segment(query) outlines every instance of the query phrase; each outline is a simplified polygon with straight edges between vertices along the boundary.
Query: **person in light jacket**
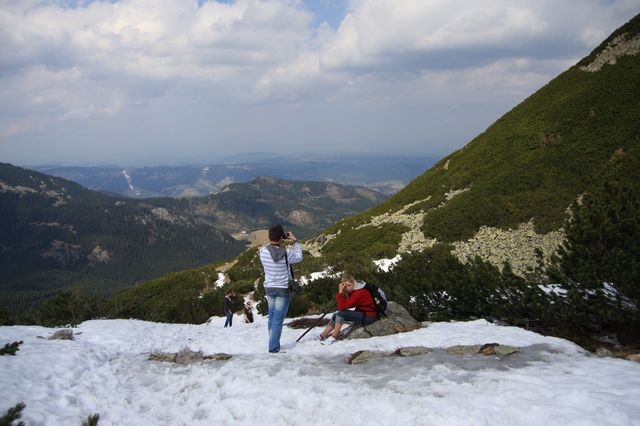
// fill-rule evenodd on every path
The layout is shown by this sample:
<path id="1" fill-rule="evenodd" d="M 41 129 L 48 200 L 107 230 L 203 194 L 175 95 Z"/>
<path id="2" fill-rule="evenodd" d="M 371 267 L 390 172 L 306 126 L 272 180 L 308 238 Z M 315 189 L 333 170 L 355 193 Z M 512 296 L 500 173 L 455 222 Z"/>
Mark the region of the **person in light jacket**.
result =
<path id="1" fill-rule="evenodd" d="M 265 277 L 264 284 L 268 306 L 268 331 L 269 335 L 268 348 L 269 353 L 278 353 L 280 349 L 280 339 L 284 320 L 287 314 L 290 300 L 288 285 L 289 280 L 292 276 L 287 264 L 300 263 L 303 259 L 302 249 L 295 236 L 290 232 L 285 233 L 281 225 L 275 225 L 269 231 L 269 238 L 270 242 L 259 250 L 259 256 L 263 266 Z M 293 243 L 291 247 L 287 248 L 283 245 L 286 239 Z"/>

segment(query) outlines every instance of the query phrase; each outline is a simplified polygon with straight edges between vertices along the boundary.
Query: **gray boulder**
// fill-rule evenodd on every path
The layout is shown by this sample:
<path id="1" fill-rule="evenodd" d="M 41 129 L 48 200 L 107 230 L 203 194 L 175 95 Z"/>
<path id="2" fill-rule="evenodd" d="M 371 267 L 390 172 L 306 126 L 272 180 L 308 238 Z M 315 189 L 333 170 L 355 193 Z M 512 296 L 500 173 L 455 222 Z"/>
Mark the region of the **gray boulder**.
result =
<path id="1" fill-rule="evenodd" d="M 186 347 L 182 347 L 178 353 L 157 352 L 151 353 L 148 359 L 152 361 L 173 362 L 179 364 L 190 364 L 197 363 L 209 360 L 223 361 L 232 358 L 232 355 L 224 353 L 216 353 L 212 355 L 206 355 L 201 351 L 194 351 Z"/>
<path id="2" fill-rule="evenodd" d="M 520 352 L 520 348 L 507 345 L 501 345 L 498 343 L 487 343 L 482 345 L 457 345 L 445 348 L 444 351 L 451 355 L 466 355 L 481 354 L 486 356 L 490 356 L 494 355 L 498 357 L 505 357 Z"/>
<path id="3" fill-rule="evenodd" d="M 418 346 L 413 346 L 409 347 L 402 347 L 397 349 L 394 353 L 395 355 L 404 356 L 411 356 L 424 355 L 432 352 L 434 350 L 426 347 Z"/>
<path id="4" fill-rule="evenodd" d="M 351 354 L 347 361 L 350 364 L 361 364 L 376 359 L 395 356 L 406 357 L 430 354 L 434 349 L 418 346 L 413 346 L 411 347 L 401 347 L 394 351 L 389 351 L 361 350 Z"/>
<path id="5" fill-rule="evenodd" d="M 631 354 L 627 355 L 626 359 L 631 361 L 640 362 L 640 353 L 635 353 L 637 354 Z"/>
<path id="6" fill-rule="evenodd" d="M 63 329 L 55 332 L 51 336 L 46 339 L 51 340 L 72 340 L 74 339 L 73 335 L 73 331 L 70 329 Z"/>
<path id="7" fill-rule="evenodd" d="M 377 351 L 367 350 L 361 350 L 349 355 L 351 356 L 347 359 L 348 364 L 360 364 L 376 359 L 387 357 L 394 354 L 390 352 Z"/>
<path id="8" fill-rule="evenodd" d="M 505 345 L 501 345 L 498 343 L 488 343 L 481 345 L 458 345 L 445 348 L 438 350 L 452 356 L 467 355 L 475 355 L 494 356 L 491 358 L 500 360 L 514 354 L 521 352 L 521 348 Z M 410 347 L 402 347 L 392 351 L 360 350 L 350 355 L 347 361 L 350 364 L 362 364 L 370 361 L 387 357 L 410 357 L 423 355 L 427 355 L 435 351 L 434 349 L 420 346 L 414 346 Z"/>
<path id="9" fill-rule="evenodd" d="M 343 338 L 348 339 L 355 339 L 372 337 L 377 336 L 383 336 L 412 331 L 421 328 L 421 324 L 412 317 L 404 307 L 390 300 L 387 307 L 387 316 L 380 319 L 372 324 L 365 326 L 358 324 L 353 324 L 344 331 Z"/>

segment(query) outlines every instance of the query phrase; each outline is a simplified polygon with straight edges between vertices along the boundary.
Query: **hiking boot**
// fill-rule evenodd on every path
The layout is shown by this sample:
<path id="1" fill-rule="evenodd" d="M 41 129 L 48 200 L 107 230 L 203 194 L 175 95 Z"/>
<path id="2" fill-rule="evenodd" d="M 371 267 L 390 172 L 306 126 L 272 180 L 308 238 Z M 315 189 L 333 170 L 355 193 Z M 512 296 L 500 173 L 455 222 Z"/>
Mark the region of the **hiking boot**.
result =
<path id="1" fill-rule="evenodd" d="M 321 341 L 321 344 L 326 345 L 331 345 L 337 342 L 337 339 L 331 335 L 325 339 Z"/>

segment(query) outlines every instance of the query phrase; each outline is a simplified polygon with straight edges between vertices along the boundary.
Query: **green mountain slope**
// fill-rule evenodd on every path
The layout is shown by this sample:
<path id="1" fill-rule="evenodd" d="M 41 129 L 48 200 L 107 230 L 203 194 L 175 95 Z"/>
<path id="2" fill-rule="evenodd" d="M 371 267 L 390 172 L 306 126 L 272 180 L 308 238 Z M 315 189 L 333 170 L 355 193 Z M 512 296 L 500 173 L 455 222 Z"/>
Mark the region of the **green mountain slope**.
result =
<path id="1" fill-rule="evenodd" d="M 323 254 L 335 257 L 355 250 L 368 252 L 371 257 L 394 255 L 398 251 L 419 250 L 436 242 L 463 242 L 473 238 L 482 227 L 513 229 L 530 222 L 539 236 L 560 228 L 567 217 L 567 208 L 583 193 L 602 180 L 619 180 L 636 184 L 640 182 L 640 168 L 638 163 L 640 144 L 640 60 L 637 47 L 640 33 L 640 18 L 636 17 L 611 36 L 589 56 L 556 78 L 502 117 L 463 148 L 449 155 L 386 202 L 359 215 L 345 219 L 328 230 L 328 241 L 321 249 Z M 597 69 L 616 50 L 626 53 Z M 585 68 L 595 62 L 592 70 Z"/>

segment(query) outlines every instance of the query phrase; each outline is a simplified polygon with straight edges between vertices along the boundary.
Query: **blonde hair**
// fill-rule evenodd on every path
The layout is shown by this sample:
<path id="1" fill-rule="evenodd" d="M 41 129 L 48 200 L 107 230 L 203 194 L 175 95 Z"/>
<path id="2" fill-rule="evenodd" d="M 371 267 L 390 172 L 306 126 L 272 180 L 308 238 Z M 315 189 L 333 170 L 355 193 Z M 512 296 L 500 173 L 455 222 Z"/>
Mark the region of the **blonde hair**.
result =
<path id="1" fill-rule="evenodd" d="M 351 282 L 355 284 L 356 283 L 356 279 L 349 273 L 345 272 L 342 274 L 341 281 L 341 282 L 345 282 L 347 281 Z"/>

